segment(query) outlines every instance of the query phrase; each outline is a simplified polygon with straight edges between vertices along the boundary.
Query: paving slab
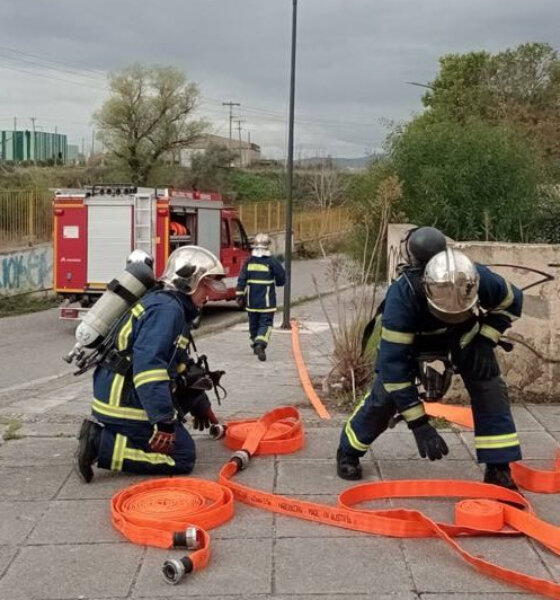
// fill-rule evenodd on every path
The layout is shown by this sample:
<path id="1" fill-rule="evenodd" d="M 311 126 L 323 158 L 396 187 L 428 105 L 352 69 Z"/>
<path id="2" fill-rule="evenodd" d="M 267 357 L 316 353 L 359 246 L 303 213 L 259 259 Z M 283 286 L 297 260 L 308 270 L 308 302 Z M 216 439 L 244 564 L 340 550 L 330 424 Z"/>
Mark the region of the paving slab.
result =
<path id="1" fill-rule="evenodd" d="M 31 438 L 38 437 L 42 438 L 46 437 L 51 438 L 63 437 L 76 439 L 78 428 L 75 423 L 59 422 L 47 422 L 42 420 L 40 421 L 36 421 L 24 422 L 21 429 L 17 432 L 26 438 L 33 437 Z"/>
<path id="2" fill-rule="evenodd" d="M 78 542 L 97 543 L 115 543 L 127 541 L 111 526 L 110 507 L 108 500 L 82 500 L 68 500 L 52 502 L 48 510 L 43 516 L 27 541 L 29 545 L 70 544 Z"/>
<path id="3" fill-rule="evenodd" d="M 48 599 L 73 600 L 95 596 L 99 598 L 123 598 L 127 596 L 139 563 L 143 551 L 142 547 L 132 546 L 123 552 L 123 544 L 86 544 L 78 545 L 57 546 L 55 553 L 50 546 L 30 546 L 22 548 L 17 556 L 0 582 L 0 600 L 39 600 Z"/>
<path id="4" fill-rule="evenodd" d="M 445 459 L 431 462 L 426 459 L 423 461 L 402 461 L 380 460 L 378 463 L 383 479 L 456 479 L 481 481 L 483 474 L 481 467 L 472 461 L 449 461 Z"/>
<path id="5" fill-rule="evenodd" d="M 12 440 L 5 444 L 0 449 L 0 464 L 9 467 L 28 467 L 41 466 L 72 465 L 73 453 L 76 448 L 77 440 L 65 438 L 40 438 L 38 439 L 24 439 Z"/>
<path id="6" fill-rule="evenodd" d="M 234 515 L 230 521 L 211 531 L 211 537 L 213 540 L 226 539 L 234 539 L 241 540 L 259 538 L 265 538 L 270 539 L 274 537 L 274 519 L 275 517 L 273 513 L 248 506 L 240 502 L 235 502 Z"/>
<path id="7" fill-rule="evenodd" d="M 20 468 L 16 467 L 10 468 L 0 467 L 0 500 L 16 500 L 20 501 L 39 500 L 49 500 L 53 498 L 66 480 L 71 472 L 71 467 L 67 465 L 55 466 L 30 467 Z"/>
<path id="8" fill-rule="evenodd" d="M 523 490 L 523 494 L 533 507 L 537 516 L 547 522 L 560 527 L 560 494 L 543 494 L 533 493 Z"/>
<path id="9" fill-rule="evenodd" d="M 403 540 L 408 563 L 412 573 L 417 591 L 421 593 L 428 592 L 468 592 L 473 593 L 477 592 L 496 593 L 522 591 L 478 572 L 467 564 L 442 541 L 435 539 Z M 549 578 L 549 575 L 538 555 L 526 539 L 461 538 L 459 545 L 468 552 L 489 561 L 494 562 L 504 567 L 524 572 L 540 578 Z"/>
<path id="10" fill-rule="evenodd" d="M 102 499 L 108 499 L 112 497 L 114 493 L 126 487 L 147 479 L 147 477 L 142 475 L 134 475 L 126 473 L 116 473 L 100 469 L 94 468 L 94 477 L 91 483 L 85 484 L 72 467 L 69 477 L 55 498 L 58 500 Z"/>
<path id="11" fill-rule="evenodd" d="M 454 593 L 450 594 L 444 593 L 423 593 L 418 597 L 422 600 L 542 600 L 543 596 L 533 594 L 517 593 L 491 593 L 478 592 L 474 593 Z"/>
<path id="12" fill-rule="evenodd" d="M 298 594 L 313 593 L 318 595 L 329 594 L 346 594 L 349 598 L 357 594 L 366 594 L 374 590 L 378 593 L 401 592 L 409 592 L 414 590 L 412 581 L 408 572 L 399 540 L 373 537 L 348 539 L 342 538 L 302 538 L 278 539 L 275 546 L 275 591 L 279 594 Z"/>
<path id="13" fill-rule="evenodd" d="M 47 510 L 49 506 L 47 502 L 35 502 L 31 501 L 25 502 L 20 501 L 8 502 L 2 501 L 0 504 L 0 545 L 14 545 L 23 543 L 31 531 L 42 517 Z"/>
<path id="14" fill-rule="evenodd" d="M 545 429 L 544 425 L 536 419 L 528 407 L 515 404 L 511 406 L 513 416 L 517 431 L 541 431 Z"/>
<path id="15" fill-rule="evenodd" d="M 14 546 L 0 546 L 0 581 L 2 577 L 8 566 L 18 551 L 18 548 Z"/>
<path id="16" fill-rule="evenodd" d="M 337 494 L 348 487 L 348 482 L 339 478 L 336 473 L 336 465 L 334 461 L 318 460 L 314 461 L 302 460 L 278 462 L 278 476 L 275 489 L 275 493 L 287 495 L 292 494 Z M 362 461 L 364 478 L 368 480 L 378 479 L 377 473 L 374 461 L 366 459 Z"/>
<path id="17" fill-rule="evenodd" d="M 402 592 L 386 594 L 373 593 L 367 594 L 352 594 L 352 600 L 419 600 L 419 596 L 412 592 Z M 326 593 L 321 595 L 309 594 L 274 595 L 269 597 L 274 600 L 316 600 L 320 599 L 329 600 L 348 600 L 348 595 L 344 593 Z"/>
<path id="18" fill-rule="evenodd" d="M 278 461 L 284 461 L 326 459 L 335 461 L 341 431 L 339 427 L 328 427 L 312 429 L 308 427 L 305 430 L 305 438 L 304 447 L 297 452 L 290 454 L 278 455 Z"/>
<path id="19" fill-rule="evenodd" d="M 398 432 L 393 432 L 389 431 L 384 433 L 375 440 L 371 446 L 371 451 L 375 459 L 382 460 L 425 460 L 420 457 L 414 436 L 410 431 Z M 446 460 L 468 460 L 470 455 L 468 450 L 463 443 L 458 433 L 446 431 L 440 432 L 449 447 L 449 453 L 446 457 Z"/>
<path id="20" fill-rule="evenodd" d="M 526 406 L 533 416 L 549 431 L 560 432 L 560 405 L 531 404 Z"/>
<path id="21" fill-rule="evenodd" d="M 171 586 L 164 581 L 160 574 L 163 562 L 170 557 L 179 558 L 185 555 L 183 553 L 152 548 L 148 549 L 133 590 L 132 597 L 136 598 L 146 596 L 152 598 L 167 597 L 172 598 L 202 595 L 206 597 L 224 596 L 224 594 L 243 594 L 248 591 L 253 594 L 267 594 L 271 592 L 272 547 L 272 539 L 252 539 L 247 541 L 240 539 L 221 539 L 212 543 L 212 557 L 208 568 L 190 575 L 183 585 Z"/>

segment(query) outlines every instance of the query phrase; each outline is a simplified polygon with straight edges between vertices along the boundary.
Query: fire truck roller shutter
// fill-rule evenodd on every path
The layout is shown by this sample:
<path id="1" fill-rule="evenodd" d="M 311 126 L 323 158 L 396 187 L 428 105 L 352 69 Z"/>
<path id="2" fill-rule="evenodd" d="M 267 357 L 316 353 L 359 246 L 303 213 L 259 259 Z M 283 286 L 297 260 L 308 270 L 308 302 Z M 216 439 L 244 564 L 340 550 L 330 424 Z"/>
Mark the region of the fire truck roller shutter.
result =
<path id="1" fill-rule="evenodd" d="M 198 209 L 198 232 L 196 244 L 210 251 L 218 257 L 220 257 L 221 243 L 221 213 L 220 209 L 206 208 L 202 209 Z"/>

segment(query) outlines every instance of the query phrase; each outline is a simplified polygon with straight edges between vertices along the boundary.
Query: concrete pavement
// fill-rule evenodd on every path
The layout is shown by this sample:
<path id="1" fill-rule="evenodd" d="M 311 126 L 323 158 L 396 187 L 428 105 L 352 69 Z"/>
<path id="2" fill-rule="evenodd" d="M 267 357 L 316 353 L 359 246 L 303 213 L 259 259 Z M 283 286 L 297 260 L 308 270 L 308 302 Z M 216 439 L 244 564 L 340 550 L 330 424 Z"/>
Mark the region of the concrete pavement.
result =
<path id="1" fill-rule="evenodd" d="M 70 374 L 74 370 L 60 359 L 69 352 L 75 342 L 74 335 L 76 323 L 71 321 L 60 321 L 58 317 L 58 308 L 30 314 L 0 319 L 0 366 L 0 393 L 4 388 L 24 385 L 30 381 L 40 385 L 48 378 Z M 326 289 L 325 282 L 329 262 L 322 259 L 294 260 L 292 271 L 292 301 L 315 294 L 311 278 L 312 273 L 323 283 L 321 289 Z M 241 314 L 234 302 L 211 303 L 204 309 L 203 326 L 219 327 L 238 318 Z M 283 299 L 283 291 L 279 289 L 279 304 Z"/>
<path id="2" fill-rule="evenodd" d="M 9 420 L 20 419 L 23 438 L 3 442 L 0 452 L 0 600 L 32 599 L 36 600 L 144 598 L 248 598 L 254 600 L 372 598 L 379 600 L 525 600 L 538 597 L 520 593 L 518 589 L 496 582 L 472 570 L 437 539 L 402 540 L 377 537 L 275 515 L 236 503 L 234 519 L 211 532 L 213 553 L 209 567 L 172 588 L 160 576 L 161 565 L 168 556 L 182 553 L 136 546 L 123 539 L 110 525 L 109 500 L 115 491 L 144 478 L 97 471 L 93 483 L 85 486 L 71 469 L 77 425 L 89 409 L 91 378 L 87 375 L 65 386 L 50 381 L 11 399 L 0 410 L 4 430 Z M 318 420 L 302 392 L 292 360 L 289 333 L 274 331 L 267 363 L 259 363 L 248 348 L 246 326 L 236 326 L 200 340 L 199 349 L 210 357 L 211 364 L 228 371 L 224 381 L 230 395 L 215 412 L 223 419 L 257 415 L 283 403 L 298 406 L 306 427 L 306 447 L 296 455 L 257 457 L 235 480 L 261 489 L 325 503 L 335 503 L 337 493 L 348 485 L 335 475 L 334 458 L 344 414 L 335 413 L 331 421 Z M 449 458 L 433 464 L 419 459 L 410 433 L 402 425 L 378 439 L 363 462 L 365 479 L 428 478 L 457 478 L 481 480 L 482 470 L 475 462 L 472 433 L 450 428 L 443 433 L 451 449 Z M 508 567 L 560 582 L 560 559 L 525 539 L 472 538 L 459 541 L 464 548 Z M 536 465 L 551 457 L 560 439 L 560 405 L 517 405 L 514 410 L 526 458 Z M 303 324 L 301 343 L 312 378 L 324 376 L 331 367 L 328 357 L 331 346 L 328 329 L 317 300 L 293 309 Z M 199 458 L 193 476 L 213 480 L 231 452 L 204 435 L 196 435 Z M 367 503 L 372 509 L 399 506 L 420 509 L 431 517 L 451 521 L 452 503 L 444 500 L 398 500 Z M 559 496 L 526 494 L 541 518 L 560 526 Z"/>

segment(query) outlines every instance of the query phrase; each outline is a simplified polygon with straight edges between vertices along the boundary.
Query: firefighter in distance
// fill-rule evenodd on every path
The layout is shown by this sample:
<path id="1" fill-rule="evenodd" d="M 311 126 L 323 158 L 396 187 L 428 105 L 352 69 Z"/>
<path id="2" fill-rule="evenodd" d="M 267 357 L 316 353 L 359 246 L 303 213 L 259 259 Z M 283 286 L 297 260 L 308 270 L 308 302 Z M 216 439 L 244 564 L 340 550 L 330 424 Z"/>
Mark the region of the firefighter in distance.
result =
<path id="1" fill-rule="evenodd" d="M 125 313 L 115 330 L 113 351 L 104 356 L 93 375 L 93 390 L 92 415 L 83 421 L 78 437 L 79 443 L 76 459 L 78 471 L 84 481 L 89 483 L 93 477 L 92 466 L 97 463 L 97 468 L 143 474 L 189 474 L 194 467 L 196 455 L 193 439 L 178 419 L 176 407 L 179 402 L 181 415 L 188 412 L 193 416 L 195 429 L 204 430 L 217 421 L 205 391 L 189 389 L 183 383 L 193 362 L 188 353 L 188 337 L 191 325 L 211 290 L 224 291 L 224 269 L 219 260 L 208 250 L 195 246 L 185 246 L 173 251 L 158 283 Z"/>
<path id="2" fill-rule="evenodd" d="M 421 457 L 436 461 L 449 453 L 446 442 L 429 421 L 416 383 L 419 376 L 418 356 L 427 354 L 438 355 L 449 361 L 461 376 L 470 397 L 474 420 L 477 461 L 487 464 L 483 481 L 517 490 L 508 464 L 521 459 L 521 450 L 510 408 L 506 384 L 501 377 L 495 350 L 504 331 L 522 314 L 522 292 L 485 266 L 472 262 L 461 252 L 447 247 L 446 238 L 439 230 L 429 227 L 412 230 L 400 248 L 406 262 L 399 267 L 400 275 L 390 286 L 374 321 L 369 341 L 377 350 L 374 387 L 358 405 L 342 430 L 337 455 L 337 473 L 343 479 L 356 480 L 362 477 L 360 459 L 372 443 L 387 427 L 396 414 L 405 420 L 414 437 Z"/>
<path id="3" fill-rule="evenodd" d="M 236 293 L 236 299 L 239 306 L 247 311 L 248 315 L 251 346 L 260 361 L 266 361 L 266 349 L 269 342 L 273 326 L 274 316 L 277 308 L 276 299 L 276 286 L 283 286 L 286 278 L 284 269 L 278 260 L 272 256 L 270 250 L 271 242 L 270 235 L 263 233 L 258 233 L 255 237 L 251 255 L 243 265 L 238 278 Z"/>

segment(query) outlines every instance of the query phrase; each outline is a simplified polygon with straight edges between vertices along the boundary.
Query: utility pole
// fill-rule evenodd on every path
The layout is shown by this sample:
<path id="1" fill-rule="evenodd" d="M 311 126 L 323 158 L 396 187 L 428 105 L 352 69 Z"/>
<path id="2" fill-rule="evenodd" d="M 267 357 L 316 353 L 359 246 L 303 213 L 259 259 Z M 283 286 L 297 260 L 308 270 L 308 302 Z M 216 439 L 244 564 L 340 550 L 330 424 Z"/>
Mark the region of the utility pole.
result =
<path id="1" fill-rule="evenodd" d="M 235 119 L 237 120 L 233 120 L 238 124 L 239 154 L 239 163 L 240 169 L 243 165 L 242 147 L 241 128 L 241 124 L 245 121 L 240 119 Z"/>
<path id="2" fill-rule="evenodd" d="M 95 130 L 92 130 L 91 147 L 90 159 L 92 157 L 93 157 L 95 150 Z"/>
<path id="3" fill-rule="evenodd" d="M 17 117 L 14 117 L 14 131 L 17 131 Z"/>
<path id="4" fill-rule="evenodd" d="M 36 145 L 37 147 L 36 140 L 36 133 L 35 122 L 36 118 L 35 117 L 31 117 L 33 133 L 33 159 L 35 166 L 37 163 L 37 158 Z"/>
<path id="5" fill-rule="evenodd" d="M 286 279 L 284 289 L 283 316 L 282 329 L 290 329 L 291 279 L 292 239 L 292 211 L 293 189 L 293 165 L 294 143 L 294 119 L 295 97 L 296 42 L 297 20 L 297 0 L 293 0 L 292 21 L 291 67 L 290 82 L 289 132 L 288 147 L 288 162 L 287 166 L 288 174 L 288 192 L 286 210 L 285 239 L 285 265 Z"/>
<path id="6" fill-rule="evenodd" d="M 81 138 L 82 155 L 84 158 L 84 162 L 85 160 L 85 141 L 84 137 Z"/>
<path id="7" fill-rule="evenodd" d="M 233 102 L 229 101 L 231 102 L 222 102 L 223 107 L 224 106 L 229 106 L 229 136 L 230 144 L 231 146 L 232 136 L 232 129 L 233 111 L 233 107 L 236 106 L 240 107 L 242 105 L 239 103 Z"/>

